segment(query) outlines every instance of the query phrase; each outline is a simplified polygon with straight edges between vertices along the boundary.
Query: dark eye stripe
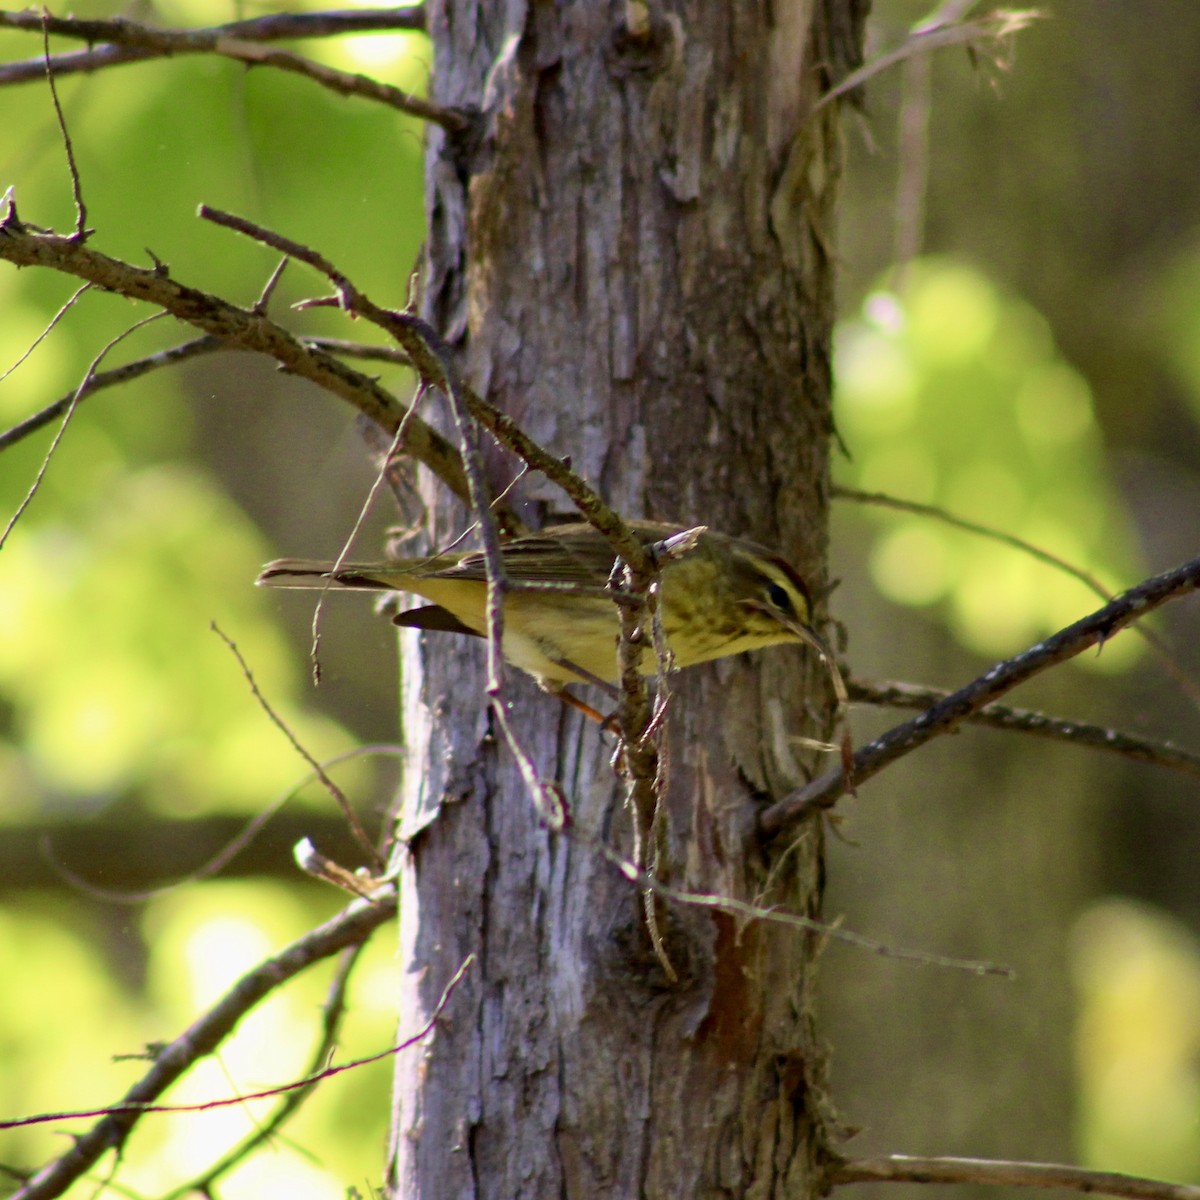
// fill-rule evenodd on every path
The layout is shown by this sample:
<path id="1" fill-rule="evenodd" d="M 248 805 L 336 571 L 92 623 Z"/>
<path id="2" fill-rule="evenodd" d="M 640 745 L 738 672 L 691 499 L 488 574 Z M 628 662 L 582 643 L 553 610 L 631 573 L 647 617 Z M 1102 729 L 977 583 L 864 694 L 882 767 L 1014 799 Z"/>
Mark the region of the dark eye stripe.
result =
<path id="1" fill-rule="evenodd" d="M 792 617 L 796 616 L 794 605 L 787 591 L 780 584 L 772 582 L 768 584 L 766 591 L 767 596 L 772 605 L 785 614 Z"/>
<path id="2" fill-rule="evenodd" d="M 791 564 L 779 557 L 771 556 L 769 560 L 773 566 L 791 585 L 802 598 L 807 606 L 811 607 L 811 598 L 809 590 L 805 582 Z"/>

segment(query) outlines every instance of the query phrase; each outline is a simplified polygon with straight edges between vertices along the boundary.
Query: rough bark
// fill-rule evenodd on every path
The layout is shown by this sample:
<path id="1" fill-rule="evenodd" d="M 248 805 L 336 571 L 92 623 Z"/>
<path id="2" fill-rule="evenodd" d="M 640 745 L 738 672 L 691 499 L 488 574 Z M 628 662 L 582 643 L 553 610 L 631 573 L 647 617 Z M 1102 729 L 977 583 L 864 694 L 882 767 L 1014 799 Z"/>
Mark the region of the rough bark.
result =
<path id="1" fill-rule="evenodd" d="M 776 545 L 820 591 L 824 581 L 832 301 L 831 220 L 839 154 L 831 109 L 807 119 L 813 102 L 854 49 L 860 6 L 845 2 L 653 6 L 650 35 L 635 38 L 623 20 L 636 4 L 446 2 L 430 5 L 435 100 L 481 111 L 466 136 L 431 135 L 427 174 L 430 236 L 423 282 L 423 311 L 458 350 L 466 378 L 601 489 L 624 514 L 702 523 Z M 822 1056 L 810 1020 L 813 943 L 794 931 L 674 907 L 663 914 L 666 948 L 682 979 L 669 985 L 647 944 L 640 895 L 584 846 L 542 829 L 510 757 L 488 728 L 480 647 L 437 633 L 405 647 L 404 722 L 410 752 L 401 819 L 402 1038 L 427 1020 L 447 980 L 471 952 L 477 956 L 430 1041 L 398 1062 L 391 1189 L 399 1197 L 796 1196 L 813 1193 L 822 1143 Z M 665 875 L 676 886 L 816 911 L 820 890 L 820 826 L 792 832 L 786 857 L 754 836 L 759 807 L 800 780 L 807 765 L 790 737 L 821 731 L 830 710 L 822 669 L 795 649 L 693 669 L 674 679 Z M 605 746 L 590 727 L 525 680 L 513 681 L 513 724 L 545 777 L 561 780 L 576 822 L 628 855 L 631 827 Z M 460 533 L 465 515 L 438 498 L 430 507 L 430 535 L 444 543 Z M 531 521 L 564 508 L 562 499 L 534 481 L 521 494 Z"/>

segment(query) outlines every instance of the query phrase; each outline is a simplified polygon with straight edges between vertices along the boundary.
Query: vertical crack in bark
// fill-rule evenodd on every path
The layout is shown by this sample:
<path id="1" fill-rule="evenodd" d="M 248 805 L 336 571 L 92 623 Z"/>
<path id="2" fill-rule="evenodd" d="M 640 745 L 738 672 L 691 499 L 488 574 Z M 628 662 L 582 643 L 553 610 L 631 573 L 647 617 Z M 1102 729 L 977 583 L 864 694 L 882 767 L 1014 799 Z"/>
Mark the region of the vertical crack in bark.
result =
<path id="1" fill-rule="evenodd" d="M 481 106 L 487 78 L 487 113 L 467 154 L 434 135 L 429 190 L 445 208 L 428 245 L 435 304 L 462 295 L 464 375 L 591 480 L 603 478 L 609 502 L 624 513 L 700 524 L 774 543 L 807 577 L 823 580 L 831 271 L 826 222 L 838 176 L 831 122 L 800 128 L 830 60 L 824 22 L 840 0 L 795 7 L 819 27 L 778 42 L 760 7 L 695 9 L 684 26 L 668 15 L 656 56 L 612 42 L 607 8 L 579 3 L 506 7 L 471 0 L 443 0 L 444 19 L 433 21 L 436 103 Z M 438 855 L 478 865 L 478 836 L 487 840 L 487 869 L 456 884 L 483 906 L 474 937 L 485 951 L 471 1019 L 475 1062 L 452 1033 L 440 1044 L 424 1136 L 434 1145 L 447 1131 L 433 1119 L 438 1103 L 466 1094 L 454 1072 L 474 1073 L 484 1104 L 468 1143 L 474 1174 L 459 1181 L 481 1197 L 722 1194 L 773 1197 L 812 1189 L 821 1118 L 808 1110 L 819 1065 L 807 1012 L 811 943 L 791 930 L 740 929 L 734 917 L 672 908 L 670 946 L 683 980 L 669 996 L 654 988 L 630 921 L 638 890 L 585 850 L 540 831 L 513 766 L 502 752 L 481 769 L 474 799 L 439 825 Z M 748 899 L 758 877 L 755 792 L 769 791 L 782 774 L 769 763 L 770 743 L 802 729 L 804 702 L 796 688 L 756 682 L 762 664 L 731 661 L 672 678 L 670 880 L 681 888 Z M 595 735 L 516 688 L 510 718 L 544 778 L 560 778 L 585 829 L 627 855 L 631 831 L 607 757 Z M 785 875 L 802 911 L 813 908 L 819 848 L 806 843 Z M 558 493 L 531 476 L 517 490 L 523 516 L 562 509 Z M 431 694 L 460 695 L 459 660 L 430 660 Z M 450 705 L 446 720 L 471 720 L 477 696 Z M 500 70 L 481 60 L 483 46 L 510 48 Z M 453 892 L 430 906 L 444 918 L 456 912 Z M 778 706 L 775 730 L 763 741 L 767 701 Z M 463 182 L 460 221 L 446 178 Z M 449 735 L 446 743 L 466 752 L 471 740 Z M 446 940 L 431 929 L 422 945 Z"/>

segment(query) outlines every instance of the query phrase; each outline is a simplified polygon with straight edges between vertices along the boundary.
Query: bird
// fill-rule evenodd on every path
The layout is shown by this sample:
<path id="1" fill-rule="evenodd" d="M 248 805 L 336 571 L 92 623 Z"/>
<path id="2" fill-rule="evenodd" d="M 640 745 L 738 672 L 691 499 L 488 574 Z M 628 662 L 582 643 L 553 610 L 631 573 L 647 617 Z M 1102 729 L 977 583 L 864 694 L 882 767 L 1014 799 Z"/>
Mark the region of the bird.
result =
<path id="1" fill-rule="evenodd" d="M 660 568 L 659 612 L 666 639 L 676 669 L 774 645 L 806 642 L 830 663 L 829 651 L 813 626 L 812 600 L 805 582 L 787 561 L 755 542 L 695 526 L 633 520 L 627 524 Z M 506 579 L 502 650 L 505 658 L 552 692 L 569 683 L 601 684 L 611 693 L 619 674 L 619 617 L 610 580 L 616 556 L 607 538 L 587 522 L 573 522 L 512 539 L 500 547 Z M 487 637 L 487 567 L 482 550 L 374 562 L 344 563 L 282 558 L 264 566 L 257 585 L 274 588 L 358 589 L 416 594 L 430 603 L 393 617 L 399 626 Z M 658 657 L 647 635 L 639 666 L 645 676 L 658 673 Z"/>

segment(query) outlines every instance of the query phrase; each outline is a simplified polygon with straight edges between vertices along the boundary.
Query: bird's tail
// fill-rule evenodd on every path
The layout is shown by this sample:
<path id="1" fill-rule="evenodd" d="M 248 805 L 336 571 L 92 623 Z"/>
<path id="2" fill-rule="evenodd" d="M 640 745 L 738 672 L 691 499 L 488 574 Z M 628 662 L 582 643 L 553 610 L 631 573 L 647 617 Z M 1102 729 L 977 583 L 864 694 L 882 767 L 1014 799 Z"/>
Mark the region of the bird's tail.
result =
<path id="1" fill-rule="evenodd" d="M 328 561 L 289 558 L 272 561 L 263 568 L 256 582 L 258 586 L 278 588 L 313 589 L 344 588 L 366 590 L 402 590 L 406 573 L 401 565 L 394 562 L 368 563 L 345 563 L 338 565 Z"/>

